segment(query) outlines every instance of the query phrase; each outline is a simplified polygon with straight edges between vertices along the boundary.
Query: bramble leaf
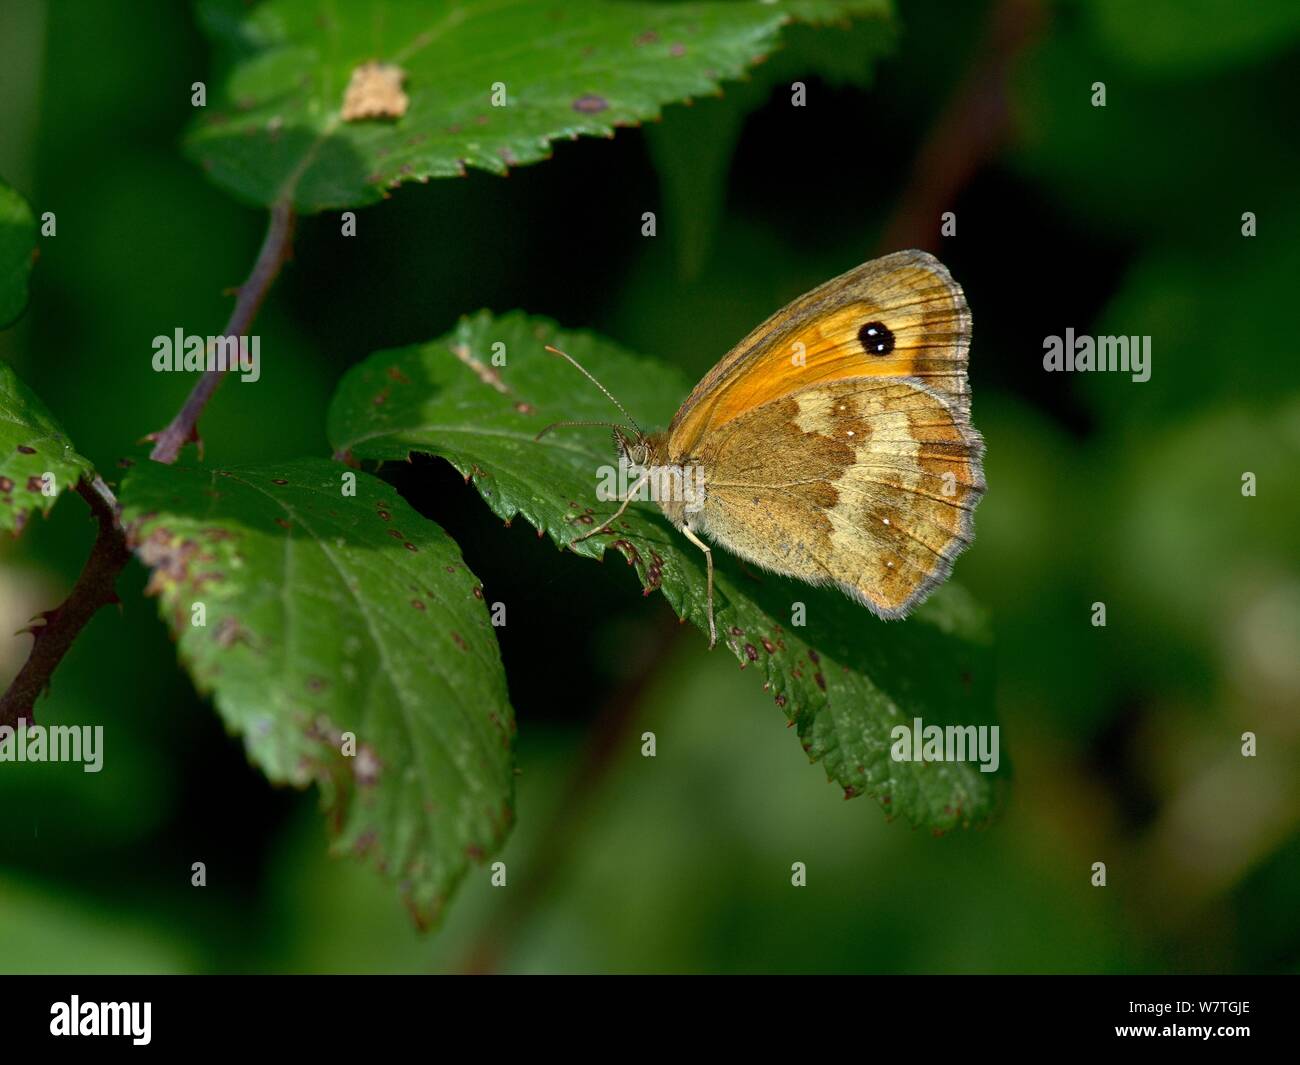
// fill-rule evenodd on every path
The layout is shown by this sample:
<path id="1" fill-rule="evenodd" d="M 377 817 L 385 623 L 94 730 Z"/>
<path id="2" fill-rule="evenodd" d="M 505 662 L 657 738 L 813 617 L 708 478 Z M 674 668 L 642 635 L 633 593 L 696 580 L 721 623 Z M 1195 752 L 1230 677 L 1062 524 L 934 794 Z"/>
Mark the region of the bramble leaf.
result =
<path id="1" fill-rule="evenodd" d="M 32 511 L 48 512 L 61 492 L 74 485 L 84 475 L 89 476 L 94 472 L 91 463 L 74 450 L 63 431 L 37 396 L 26 387 L 6 364 L 0 363 L 0 530 L 16 533 L 22 530 Z"/>
<path id="2" fill-rule="evenodd" d="M 59 425 L 39 398 L 22 382 L 8 365 L 0 362 L 0 531 L 20 532 L 33 510 L 48 512 L 60 493 L 94 471 L 89 461 L 76 453 Z M 36 224 L 30 207 L 21 195 L 0 180 L 0 328 L 10 323 L 22 313 L 28 300 L 28 280 L 36 255 Z"/>
<path id="3" fill-rule="evenodd" d="M 302 459 L 259 466 L 204 470 L 148 463 L 135 467 L 122 486 L 123 515 L 136 555 L 153 571 L 149 587 L 179 644 L 179 656 L 200 690 L 211 693 L 228 728 L 242 735 L 250 757 L 272 781 L 319 785 L 337 852 L 370 859 L 397 883 L 405 902 L 420 924 L 434 923 L 472 861 L 482 861 L 501 846 L 513 818 L 513 718 L 500 657 L 479 586 L 452 540 L 376 478 L 323 460 Z M 354 476 L 355 495 L 344 494 Z"/>
<path id="4" fill-rule="evenodd" d="M 617 418 L 616 410 L 570 366 L 542 350 L 549 342 L 572 354 L 620 399 L 646 428 L 666 425 L 689 388 L 678 372 L 631 354 L 589 334 L 560 331 L 552 322 L 515 312 L 496 319 L 482 311 L 436 342 L 376 353 L 344 376 L 330 408 L 329 435 L 333 446 L 359 460 L 404 460 L 414 451 L 442 456 L 473 482 L 491 508 L 506 520 L 518 514 L 563 546 L 616 509 L 595 495 L 600 469 L 617 461 L 608 428 L 556 429 L 536 443 L 537 431 L 554 421 Z M 839 593 L 746 568 L 724 550 L 716 550 L 716 617 L 720 640 L 745 668 L 753 668 L 798 733 L 804 749 L 850 795 L 872 793 L 887 811 L 937 830 L 984 821 L 994 812 L 1001 773 L 984 773 L 972 762 L 905 762 L 891 759 L 891 730 L 921 717 L 926 725 L 986 725 L 993 721 L 991 643 L 983 613 L 956 585 L 943 588 L 904 622 L 881 622 Z M 611 546 L 634 567 L 645 591 L 661 590 L 676 612 L 707 632 L 705 568 L 701 554 L 648 502 L 631 505 L 613 531 L 571 546 L 577 553 L 598 558 Z M 795 624 L 795 603 L 806 608 L 806 626 Z"/>
<path id="5" fill-rule="evenodd" d="M 455 3 L 445 0 L 354 0 L 346 4 L 324 4 L 316 0 L 272 0 L 245 12 L 241 4 L 209 3 L 203 8 L 205 26 L 218 45 L 221 71 L 212 101 L 187 135 L 186 150 L 216 182 L 246 200 L 265 205 L 287 197 L 302 213 L 374 202 L 403 181 L 462 175 L 469 166 L 497 173 L 546 158 L 555 139 L 602 134 L 658 116 L 664 105 L 716 92 L 721 81 L 735 78 L 777 46 L 781 27 L 792 20 L 821 22 L 888 13 L 888 0 L 801 0 L 780 4 L 718 0 L 678 3 L 512 0 Z M 359 67 L 374 62 L 397 68 L 397 91 L 386 91 L 376 117 L 343 119 L 344 99 Z"/>

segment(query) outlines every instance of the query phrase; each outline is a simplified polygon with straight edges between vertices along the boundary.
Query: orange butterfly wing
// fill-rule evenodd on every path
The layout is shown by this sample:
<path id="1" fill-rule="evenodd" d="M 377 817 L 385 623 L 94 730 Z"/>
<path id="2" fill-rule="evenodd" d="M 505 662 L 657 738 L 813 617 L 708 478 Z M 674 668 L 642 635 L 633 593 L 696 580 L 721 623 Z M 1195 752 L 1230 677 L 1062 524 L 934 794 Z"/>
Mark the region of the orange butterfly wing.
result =
<path id="1" fill-rule="evenodd" d="M 966 374 L 972 320 L 963 293 L 942 263 L 926 252 L 911 249 L 872 260 L 821 285 L 776 313 L 742 340 L 692 391 L 668 429 L 668 453 L 674 460 L 693 455 L 702 437 L 757 407 L 813 385 L 871 376 L 914 378 L 949 403 L 957 419 L 969 418 L 969 391 Z"/>

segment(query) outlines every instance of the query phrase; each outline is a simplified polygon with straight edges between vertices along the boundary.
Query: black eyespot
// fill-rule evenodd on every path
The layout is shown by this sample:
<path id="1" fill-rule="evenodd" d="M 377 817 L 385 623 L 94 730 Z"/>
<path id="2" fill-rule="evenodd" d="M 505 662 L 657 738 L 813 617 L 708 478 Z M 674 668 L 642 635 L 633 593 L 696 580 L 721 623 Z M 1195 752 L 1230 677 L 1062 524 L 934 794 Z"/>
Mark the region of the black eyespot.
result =
<path id="1" fill-rule="evenodd" d="M 881 321 L 873 321 L 863 325 L 858 332 L 858 339 L 867 353 L 879 356 L 887 355 L 894 350 L 895 344 L 894 334 Z"/>

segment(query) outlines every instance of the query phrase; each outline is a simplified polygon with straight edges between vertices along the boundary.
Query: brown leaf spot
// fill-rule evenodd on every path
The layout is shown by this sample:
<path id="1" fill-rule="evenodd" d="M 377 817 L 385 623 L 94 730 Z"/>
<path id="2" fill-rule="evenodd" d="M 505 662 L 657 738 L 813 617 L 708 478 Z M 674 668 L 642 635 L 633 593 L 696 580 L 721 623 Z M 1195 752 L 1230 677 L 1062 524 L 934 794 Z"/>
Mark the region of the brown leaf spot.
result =
<path id="1" fill-rule="evenodd" d="M 214 637 L 218 645 L 226 650 L 238 642 L 247 642 L 247 635 L 241 624 L 233 617 L 228 616 L 221 619 L 216 627 Z"/>
<path id="2" fill-rule="evenodd" d="M 586 94 L 573 101 L 572 107 L 577 112 L 585 114 L 593 114 L 601 112 L 608 108 L 608 102 L 602 97 L 596 94 Z"/>

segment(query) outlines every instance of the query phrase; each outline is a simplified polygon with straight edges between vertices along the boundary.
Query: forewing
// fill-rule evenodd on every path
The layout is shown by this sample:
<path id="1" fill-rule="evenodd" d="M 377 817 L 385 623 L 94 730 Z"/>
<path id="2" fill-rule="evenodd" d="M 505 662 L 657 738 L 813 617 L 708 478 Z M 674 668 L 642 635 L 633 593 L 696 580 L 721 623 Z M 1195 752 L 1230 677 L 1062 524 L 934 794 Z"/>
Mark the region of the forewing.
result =
<path id="1" fill-rule="evenodd" d="M 697 386 L 680 409 L 669 430 L 669 448 L 674 455 L 694 455 L 707 435 L 765 404 L 817 384 L 866 377 L 916 379 L 947 402 L 957 418 L 969 418 L 969 391 L 966 372 L 970 340 L 970 316 L 964 295 L 943 264 L 927 253 L 911 249 L 873 260 L 823 284 L 773 315 L 738 344 Z"/>

